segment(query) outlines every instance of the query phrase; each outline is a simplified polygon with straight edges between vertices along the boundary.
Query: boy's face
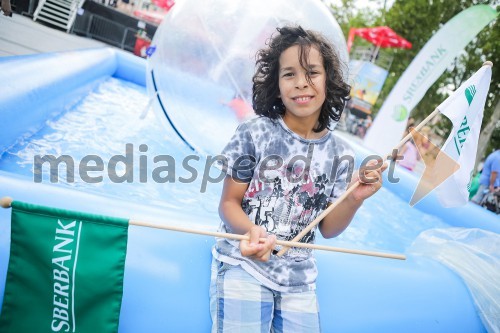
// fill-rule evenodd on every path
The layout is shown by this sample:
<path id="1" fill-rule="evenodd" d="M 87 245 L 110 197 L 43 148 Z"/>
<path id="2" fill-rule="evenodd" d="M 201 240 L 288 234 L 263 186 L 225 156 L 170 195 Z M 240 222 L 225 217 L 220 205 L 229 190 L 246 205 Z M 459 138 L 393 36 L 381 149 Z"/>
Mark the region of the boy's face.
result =
<path id="1" fill-rule="evenodd" d="M 294 45 L 285 50 L 281 55 L 279 61 L 280 65 L 279 72 L 279 86 L 280 96 L 286 109 L 285 113 L 289 117 L 299 118 L 311 120 L 318 119 L 321 109 L 326 97 L 326 75 L 321 54 L 315 46 L 311 46 L 307 60 L 309 68 L 304 68 L 300 65 L 299 58 L 300 46 Z M 311 82 L 308 82 L 307 77 L 308 71 Z"/>

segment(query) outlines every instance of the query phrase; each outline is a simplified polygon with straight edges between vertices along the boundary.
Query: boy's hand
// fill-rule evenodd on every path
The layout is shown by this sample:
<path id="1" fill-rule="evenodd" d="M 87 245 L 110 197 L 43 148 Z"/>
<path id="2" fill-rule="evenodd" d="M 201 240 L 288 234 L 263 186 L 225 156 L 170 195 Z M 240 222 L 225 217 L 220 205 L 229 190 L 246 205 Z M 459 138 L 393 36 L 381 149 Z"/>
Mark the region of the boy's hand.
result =
<path id="1" fill-rule="evenodd" d="M 353 199 L 357 201 L 365 200 L 377 192 L 382 186 L 382 172 L 388 167 L 387 163 L 381 166 L 381 161 L 377 162 L 374 161 L 367 163 L 366 167 L 360 169 L 355 175 L 350 183 L 349 187 L 356 183 L 359 179 L 360 184 L 351 194 Z"/>
<path id="2" fill-rule="evenodd" d="M 271 252 L 274 248 L 276 244 L 276 239 L 275 235 L 268 235 L 265 229 L 259 226 L 255 225 L 245 235 L 250 237 L 250 240 L 244 240 L 240 241 L 240 251 L 243 256 L 250 257 L 256 260 L 261 261 L 268 261 L 270 257 Z M 265 242 L 260 242 L 259 239 L 262 238 L 266 238 Z"/>

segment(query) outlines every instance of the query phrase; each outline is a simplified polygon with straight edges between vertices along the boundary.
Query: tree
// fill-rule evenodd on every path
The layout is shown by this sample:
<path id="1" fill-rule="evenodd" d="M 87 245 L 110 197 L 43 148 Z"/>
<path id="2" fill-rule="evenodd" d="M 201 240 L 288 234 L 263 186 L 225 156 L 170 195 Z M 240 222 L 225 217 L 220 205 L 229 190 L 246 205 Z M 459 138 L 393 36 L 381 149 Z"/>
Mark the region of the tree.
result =
<path id="1" fill-rule="evenodd" d="M 499 122 L 500 116 L 500 101 L 497 102 L 492 115 L 487 123 L 483 121 L 483 125 L 487 124 L 483 127 L 479 138 L 477 157 L 476 160 L 476 167 L 479 163 L 479 162 L 492 152 L 494 150 L 499 148 L 500 136 L 500 126 Z"/>
<path id="2" fill-rule="evenodd" d="M 373 109 L 375 115 L 402 74 L 427 42 L 443 25 L 460 12 L 474 5 L 481 4 L 488 4 L 498 10 L 500 1 L 496 0 L 483 1 L 473 0 L 396 0 L 392 7 L 385 13 L 367 14 L 364 10 L 356 11 L 352 9 L 353 0 L 344 0 L 343 5 L 351 7 L 342 9 L 334 8 L 333 13 L 346 35 L 349 27 L 387 25 L 400 35 L 412 42 L 413 46 L 412 50 L 392 49 L 386 49 L 394 58 L 388 76 L 376 104 Z M 484 28 L 456 59 L 454 63 L 429 89 L 425 96 L 416 106 L 411 115 L 417 122 L 422 120 L 436 108 L 448 95 L 449 91 L 457 88 L 475 72 L 477 71 L 485 60 L 493 61 L 492 81 L 488 98 L 486 102 L 478 155 L 478 160 L 496 148 L 500 148 L 500 138 L 499 111 L 494 112 L 498 107 L 500 100 L 500 21 L 497 19 L 488 26 Z M 436 126 L 436 132 L 446 136 L 451 126 L 447 119 L 442 119 Z"/>
<path id="3" fill-rule="evenodd" d="M 350 28 L 354 28 L 369 27 L 374 25 L 377 20 L 380 20 L 381 13 L 372 11 L 366 8 L 357 9 L 354 4 L 356 2 L 353 0 L 341 0 L 341 5 L 330 5 L 330 9 L 332 14 L 335 18 L 337 22 L 340 26 L 345 37 L 348 37 Z M 357 40 L 357 42 L 364 43 L 369 43 L 365 41 Z"/>

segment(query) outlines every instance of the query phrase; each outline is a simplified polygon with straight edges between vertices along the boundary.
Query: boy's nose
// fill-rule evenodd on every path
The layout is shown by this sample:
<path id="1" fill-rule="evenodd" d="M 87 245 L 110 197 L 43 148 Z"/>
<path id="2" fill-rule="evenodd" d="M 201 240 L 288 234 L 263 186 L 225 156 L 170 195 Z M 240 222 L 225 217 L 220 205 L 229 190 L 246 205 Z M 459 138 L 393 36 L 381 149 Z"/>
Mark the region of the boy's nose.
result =
<path id="1" fill-rule="evenodd" d="M 296 86 L 298 89 L 302 89 L 307 87 L 308 86 L 308 82 L 306 76 L 307 75 L 297 75 L 296 78 L 297 78 L 296 82 Z"/>

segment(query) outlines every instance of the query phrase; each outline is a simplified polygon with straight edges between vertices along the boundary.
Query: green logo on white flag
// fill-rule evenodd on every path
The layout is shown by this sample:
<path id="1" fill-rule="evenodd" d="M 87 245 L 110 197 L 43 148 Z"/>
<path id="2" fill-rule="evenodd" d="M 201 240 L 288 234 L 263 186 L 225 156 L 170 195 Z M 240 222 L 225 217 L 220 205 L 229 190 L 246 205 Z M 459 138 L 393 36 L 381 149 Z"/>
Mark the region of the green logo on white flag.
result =
<path id="1" fill-rule="evenodd" d="M 454 141 L 456 150 L 459 156 L 460 156 L 462 148 L 465 142 L 470 131 L 470 125 L 469 127 L 467 116 L 464 116 L 460 127 L 455 135 L 454 134 L 453 141 Z M 464 94 L 469 106 L 469 108 L 477 91 L 475 86 L 471 85 L 465 89 Z"/>
<path id="2" fill-rule="evenodd" d="M 466 88 L 465 92 L 465 96 L 468 102 L 469 106 L 470 106 L 474 97 L 476 93 L 476 89 L 474 85 L 472 85 L 467 88 Z"/>

